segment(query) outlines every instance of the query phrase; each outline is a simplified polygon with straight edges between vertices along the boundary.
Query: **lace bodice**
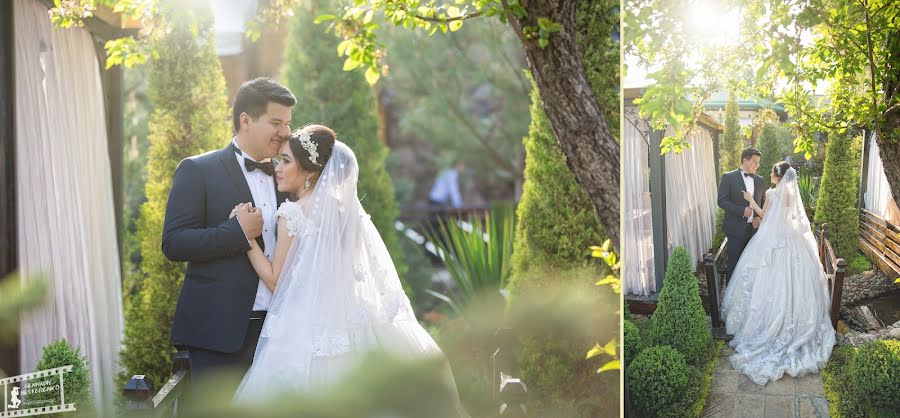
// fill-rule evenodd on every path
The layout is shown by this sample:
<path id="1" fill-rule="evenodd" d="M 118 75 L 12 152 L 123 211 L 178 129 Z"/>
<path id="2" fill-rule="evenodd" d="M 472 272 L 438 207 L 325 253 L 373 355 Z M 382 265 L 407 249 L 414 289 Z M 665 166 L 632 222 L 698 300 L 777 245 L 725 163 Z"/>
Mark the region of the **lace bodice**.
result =
<path id="1" fill-rule="evenodd" d="M 281 217 L 285 219 L 289 237 L 294 237 L 312 234 L 315 227 L 305 214 L 299 202 L 295 202 L 287 200 L 280 205 L 276 213 L 276 218 Z"/>

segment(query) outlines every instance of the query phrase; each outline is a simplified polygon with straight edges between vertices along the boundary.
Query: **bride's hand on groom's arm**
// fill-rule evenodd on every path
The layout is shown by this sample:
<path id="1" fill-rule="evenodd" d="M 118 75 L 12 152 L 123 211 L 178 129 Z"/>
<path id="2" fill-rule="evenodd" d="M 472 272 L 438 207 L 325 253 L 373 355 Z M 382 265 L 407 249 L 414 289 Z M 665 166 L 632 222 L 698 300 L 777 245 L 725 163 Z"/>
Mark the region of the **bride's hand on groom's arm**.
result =
<path id="1" fill-rule="evenodd" d="M 240 225 L 244 232 L 251 246 L 253 246 L 255 238 L 260 236 L 262 234 L 263 222 L 262 212 L 253 207 L 252 203 L 241 203 L 234 208 L 231 216 L 236 216 Z"/>

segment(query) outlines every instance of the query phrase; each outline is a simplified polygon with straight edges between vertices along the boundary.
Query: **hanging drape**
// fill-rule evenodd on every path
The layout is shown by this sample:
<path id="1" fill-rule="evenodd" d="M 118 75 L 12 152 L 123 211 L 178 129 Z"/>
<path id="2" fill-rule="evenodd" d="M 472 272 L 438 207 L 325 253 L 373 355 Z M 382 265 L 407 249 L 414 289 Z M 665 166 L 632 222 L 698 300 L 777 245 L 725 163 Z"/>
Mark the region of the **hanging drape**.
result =
<path id="1" fill-rule="evenodd" d="M 874 132 L 868 139 L 870 148 L 867 166 L 866 191 L 864 195 L 864 204 L 866 209 L 881 217 L 889 220 L 896 224 L 900 223 L 900 219 L 891 219 L 897 216 L 890 209 L 892 204 L 896 205 L 892 198 L 892 193 L 886 176 L 884 170 L 884 166 L 879 153 L 879 148 L 876 136 Z"/>
<path id="2" fill-rule="evenodd" d="M 97 54 L 92 36 L 82 28 L 54 30 L 48 17 L 48 9 L 39 0 L 14 0 L 15 44 L 17 200 L 19 270 L 24 281 L 45 273 L 50 285 L 46 300 L 39 308 L 22 317 L 20 337 L 21 371 L 32 372 L 40 359 L 42 347 L 63 338 L 78 348 L 87 359 L 95 403 L 101 408 L 108 406 L 118 388 L 113 387 L 123 330 L 122 297 L 104 99 Z"/>
<path id="3" fill-rule="evenodd" d="M 623 228 L 622 251 L 622 269 L 621 274 L 625 294 L 629 294 L 646 296 L 656 291 L 656 284 L 654 276 L 652 222 L 649 180 L 649 147 L 647 135 L 648 129 L 643 119 L 637 118 L 634 112 L 626 111 L 622 139 L 621 158 L 623 162 L 622 169 L 622 216 Z"/>
<path id="4" fill-rule="evenodd" d="M 696 265 L 710 249 L 714 235 L 715 219 L 717 208 L 717 190 L 715 164 L 712 136 L 709 131 L 701 126 L 697 126 L 687 140 L 692 146 L 679 154 L 667 153 L 665 163 L 666 201 L 668 232 L 668 249 L 669 255 L 675 247 L 681 246 L 686 248 L 691 258 L 692 265 Z M 670 128 L 666 135 L 673 134 Z"/>

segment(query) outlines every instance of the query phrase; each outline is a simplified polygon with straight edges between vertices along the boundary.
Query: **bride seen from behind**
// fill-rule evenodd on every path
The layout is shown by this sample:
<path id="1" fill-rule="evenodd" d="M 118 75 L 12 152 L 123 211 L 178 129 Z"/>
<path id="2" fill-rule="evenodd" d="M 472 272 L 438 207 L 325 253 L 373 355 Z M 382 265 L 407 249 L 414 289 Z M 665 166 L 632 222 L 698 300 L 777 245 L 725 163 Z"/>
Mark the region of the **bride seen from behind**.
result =
<path id="1" fill-rule="evenodd" d="M 327 389 L 339 382 L 373 350 L 414 358 L 435 358 L 443 361 L 449 408 L 454 409 L 453 416 L 468 416 L 461 405 L 452 374 L 441 349 L 417 321 L 383 240 L 357 198 L 358 164 L 353 151 L 335 137 L 332 129 L 319 125 L 310 125 L 296 131 L 282 147 L 276 173 L 279 191 L 292 193 L 296 200 L 284 202 L 278 209 L 278 238 L 272 264 L 254 243 L 248 253 L 255 270 L 274 293 L 252 364 L 235 395 L 235 402 L 243 404 L 261 402 L 279 394 L 316 392 Z M 249 205 L 238 206 L 235 211 L 252 210 Z"/>
<path id="2" fill-rule="evenodd" d="M 727 332 L 735 337 L 729 343 L 736 349 L 730 360 L 736 370 L 745 374 L 756 384 L 764 385 L 770 380 L 778 380 L 786 373 L 795 377 L 818 372 L 827 362 L 835 342 L 835 332 L 829 316 L 830 301 L 825 274 L 819 261 L 816 242 L 800 196 L 796 171 L 788 162 L 781 162 L 772 167 L 771 180 L 776 186 L 766 192 L 765 206 L 761 209 L 745 191 L 745 195 L 753 210 L 763 218 L 758 231 L 750 241 L 737 264 L 725 292 L 723 307 Z"/>

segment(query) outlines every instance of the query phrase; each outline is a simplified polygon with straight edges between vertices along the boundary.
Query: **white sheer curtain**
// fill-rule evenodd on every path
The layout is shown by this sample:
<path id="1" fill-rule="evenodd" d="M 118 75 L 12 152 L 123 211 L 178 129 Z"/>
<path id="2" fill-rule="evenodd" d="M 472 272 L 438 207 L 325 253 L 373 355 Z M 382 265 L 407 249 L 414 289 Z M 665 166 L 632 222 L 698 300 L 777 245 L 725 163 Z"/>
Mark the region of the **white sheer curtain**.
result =
<path id="1" fill-rule="evenodd" d="M 667 216 L 668 232 L 668 250 L 670 254 L 677 245 L 687 248 L 693 265 L 702 260 L 702 256 L 710 250 L 714 233 L 717 199 L 715 163 L 712 138 L 708 130 L 699 126 L 689 138 L 690 148 L 679 154 L 669 153 L 665 155 L 665 171 Z M 673 134 L 670 129 L 666 135 Z"/>
<path id="2" fill-rule="evenodd" d="M 95 47 L 91 35 L 84 29 L 52 29 L 47 9 L 39 0 L 14 0 L 16 87 L 16 150 L 19 269 L 25 279 L 37 273 L 46 273 L 51 281 L 47 299 L 39 309 L 21 319 L 20 348 L 22 372 L 33 371 L 46 344 L 64 338 L 86 356 L 91 375 L 93 395 L 98 407 L 111 405 L 112 396 L 119 388 L 113 388 L 123 331 L 122 298 L 103 92 Z"/>
<path id="3" fill-rule="evenodd" d="M 649 147 L 646 136 L 648 129 L 644 120 L 637 117 L 633 108 L 622 113 L 625 118 L 621 153 L 622 165 L 622 220 L 623 224 L 622 257 L 623 262 L 622 273 L 625 294 L 641 295 L 646 296 L 656 291 L 656 283 L 654 277 L 652 220 L 649 184 L 649 163 L 648 159 Z"/>
<path id="4" fill-rule="evenodd" d="M 879 149 L 876 135 L 873 133 L 868 140 L 870 148 L 867 170 L 866 189 L 864 200 L 865 208 L 883 218 L 889 218 L 889 206 L 892 200 L 892 195 L 890 187 L 884 171 L 884 166 L 879 153 Z"/>

